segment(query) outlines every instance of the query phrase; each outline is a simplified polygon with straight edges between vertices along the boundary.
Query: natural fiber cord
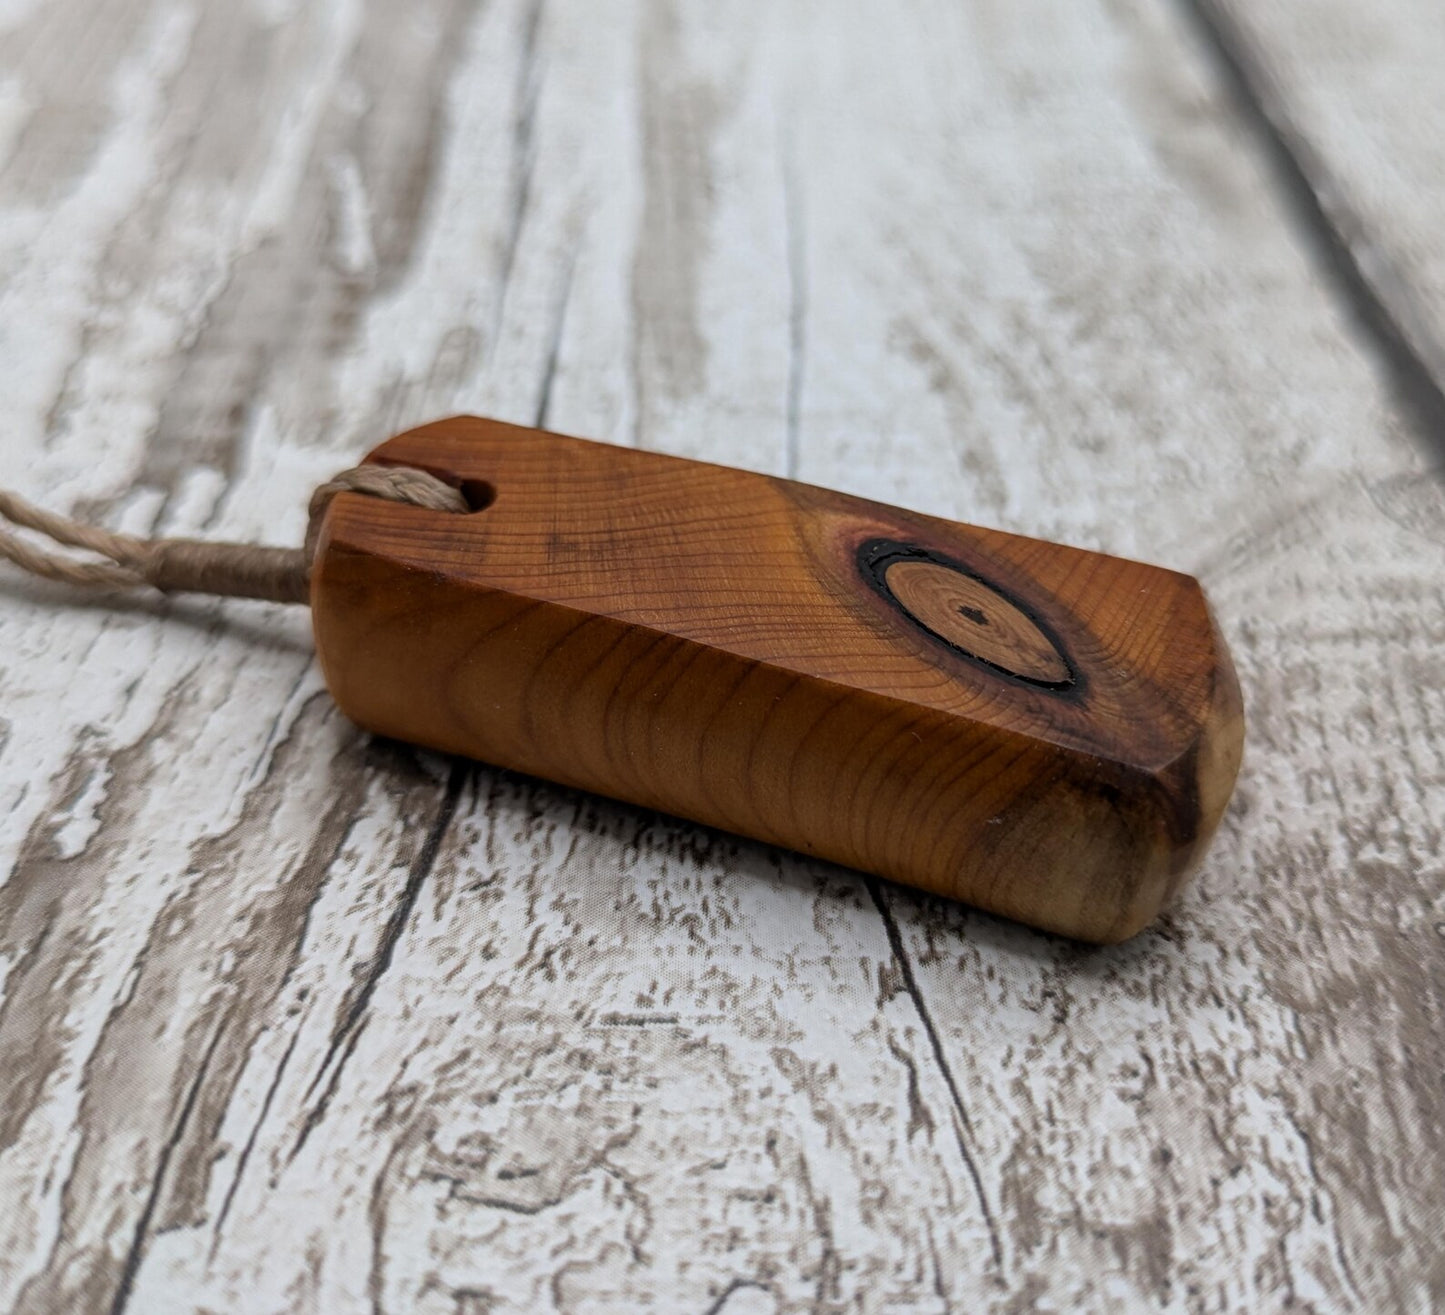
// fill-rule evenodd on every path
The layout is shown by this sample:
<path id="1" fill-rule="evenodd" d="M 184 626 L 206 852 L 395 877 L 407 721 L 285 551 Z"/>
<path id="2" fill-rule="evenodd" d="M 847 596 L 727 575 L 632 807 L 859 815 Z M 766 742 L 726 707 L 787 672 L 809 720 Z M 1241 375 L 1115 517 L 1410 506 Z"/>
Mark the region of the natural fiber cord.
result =
<path id="1" fill-rule="evenodd" d="M 61 545 L 94 554 L 99 560 L 73 557 L 35 544 L 9 530 L 0 528 L 0 556 L 35 575 L 73 585 L 117 589 L 153 588 L 166 592 L 189 592 L 291 603 L 308 603 L 311 568 L 324 511 L 337 493 L 354 492 L 435 510 L 462 513 L 471 510 L 460 492 L 435 476 L 416 468 L 363 465 L 340 473 L 315 491 L 310 502 L 308 528 L 303 548 L 292 549 L 179 538 L 149 539 L 116 533 L 50 512 L 0 488 L 0 518 Z"/>

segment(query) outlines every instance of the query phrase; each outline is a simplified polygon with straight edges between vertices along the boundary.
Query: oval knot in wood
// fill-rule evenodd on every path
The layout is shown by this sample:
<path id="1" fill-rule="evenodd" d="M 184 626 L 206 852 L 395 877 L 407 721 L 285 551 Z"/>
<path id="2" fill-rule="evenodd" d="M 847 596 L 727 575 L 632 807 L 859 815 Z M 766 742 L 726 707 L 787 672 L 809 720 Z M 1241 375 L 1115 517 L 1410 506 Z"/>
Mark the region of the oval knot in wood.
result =
<path id="1" fill-rule="evenodd" d="M 876 586 L 916 624 L 959 653 L 1031 684 L 1060 690 L 1075 684 L 1074 671 L 1058 645 L 1019 603 L 974 573 L 914 545 L 876 542 L 866 545 L 860 559 Z"/>

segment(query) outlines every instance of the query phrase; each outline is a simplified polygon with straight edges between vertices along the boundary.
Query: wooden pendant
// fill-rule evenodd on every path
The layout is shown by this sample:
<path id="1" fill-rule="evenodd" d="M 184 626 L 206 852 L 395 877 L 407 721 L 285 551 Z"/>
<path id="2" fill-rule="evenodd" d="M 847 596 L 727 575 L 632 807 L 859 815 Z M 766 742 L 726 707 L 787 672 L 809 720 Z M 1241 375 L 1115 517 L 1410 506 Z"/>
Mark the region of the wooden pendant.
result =
<path id="1" fill-rule="evenodd" d="M 627 800 L 933 891 L 1050 930 L 1093 941 L 1117 942 L 1144 927 L 1174 895 L 1212 836 L 1231 792 L 1242 752 L 1243 710 L 1233 667 L 1197 581 L 1161 568 L 925 516 L 776 478 L 469 417 L 413 429 L 378 448 L 368 460 L 421 467 L 460 487 L 476 511 L 458 516 L 344 493 L 334 499 L 322 529 L 311 587 L 316 639 L 326 679 L 341 709 L 366 729 Z"/>

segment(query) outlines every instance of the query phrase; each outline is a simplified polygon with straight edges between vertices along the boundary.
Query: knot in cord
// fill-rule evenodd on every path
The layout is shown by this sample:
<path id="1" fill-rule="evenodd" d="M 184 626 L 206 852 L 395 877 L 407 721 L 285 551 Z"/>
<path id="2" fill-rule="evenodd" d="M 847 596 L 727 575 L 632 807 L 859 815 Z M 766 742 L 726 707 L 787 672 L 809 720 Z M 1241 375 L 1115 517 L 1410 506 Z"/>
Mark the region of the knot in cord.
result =
<path id="1" fill-rule="evenodd" d="M 78 586 L 128 590 L 148 587 L 167 592 L 190 592 L 291 603 L 308 603 L 311 568 L 325 511 L 337 493 L 355 492 L 439 511 L 462 513 L 471 510 L 460 492 L 436 476 L 416 468 L 363 465 L 342 472 L 316 489 L 310 501 L 308 527 L 303 548 L 293 549 L 182 538 L 146 538 L 117 533 L 47 511 L 6 490 L 0 489 L 0 518 L 50 539 L 55 544 L 91 553 L 102 560 L 78 558 L 33 543 L 7 529 L 0 528 L 0 556 L 37 576 Z"/>

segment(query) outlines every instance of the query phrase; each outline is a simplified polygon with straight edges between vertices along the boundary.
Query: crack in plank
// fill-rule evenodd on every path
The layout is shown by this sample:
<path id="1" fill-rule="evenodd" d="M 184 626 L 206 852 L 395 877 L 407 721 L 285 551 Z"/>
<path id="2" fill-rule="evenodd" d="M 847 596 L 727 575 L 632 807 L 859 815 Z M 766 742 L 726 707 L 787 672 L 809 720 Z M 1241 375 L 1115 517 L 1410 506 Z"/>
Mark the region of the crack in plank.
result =
<path id="1" fill-rule="evenodd" d="M 160 1152 L 147 1197 L 124 1260 L 116 1290 L 109 1309 L 111 1315 L 119 1315 L 128 1304 L 139 1268 L 144 1256 L 151 1225 L 174 1153 L 182 1141 L 197 1103 L 212 1060 L 224 1031 L 224 1027 L 218 1027 L 208 1043 L 195 1075 L 188 1088 L 176 1121 Z"/>
<path id="2" fill-rule="evenodd" d="M 214 1260 L 219 1247 L 223 1228 L 258 1138 L 260 1130 L 268 1115 L 300 1035 L 299 1031 L 292 1035 L 283 1053 L 265 1093 L 259 1110 L 246 1141 L 238 1158 L 236 1170 L 228 1187 L 212 1230 L 212 1242 L 208 1255 L 208 1261 Z"/>
<path id="3" fill-rule="evenodd" d="M 330 1040 L 327 1050 L 305 1097 L 309 1099 L 326 1074 L 326 1086 L 306 1116 L 286 1163 L 292 1163 L 325 1115 L 365 1025 L 365 1015 L 376 990 L 394 958 L 396 948 L 424 882 L 434 866 L 443 839 L 455 815 L 469 766 L 459 759 L 452 764 L 441 804 L 431 827 L 413 863 L 400 896 L 383 932 L 376 952 Z"/>
<path id="4" fill-rule="evenodd" d="M 1436 339 L 1410 285 L 1347 201 L 1345 191 L 1294 120 L 1285 97 L 1268 70 L 1266 58 L 1222 0 L 1176 0 L 1210 53 L 1240 116 L 1258 139 L 1274 170 L 1284 198 L 1310 240 L 1315 255 L 1356 320 L 1385 373 L 1395 397 L 1416 436 L 1436 457 L 1445 457 L 1445 345 Z"/>
<path id="5" fill-rule="evenodd" d="M 867 877 L 864 884 L 883 922 L 893 956 L 899 967 L 907 991 L 927 1037 L 935 1060 L 948 1090 L 957 1120 L 955 1127 L 956 1140 L 989 1234 L 992 1256 L 996 1269 L 1003 1270 L 1002 1248 L 996 1223 L 984 1189 L 980 1172 L 968 1142 L 971 1126 L 956 1080 L 949 1065 L 940 1037 L 922 994 L 896 920 L 883 895 L 878 878 Z"/>
<path id="6" fill-rule="evenodd" d="M 737 1292 L 745 1290 L 756 1290 L 773 1295 L 772 1288 L 765 1282 L 758 1279 L 733 1278 L 714 1301 L 709 1304 L 702 1315 L 721 1315 L 726 1305 Z"/>

